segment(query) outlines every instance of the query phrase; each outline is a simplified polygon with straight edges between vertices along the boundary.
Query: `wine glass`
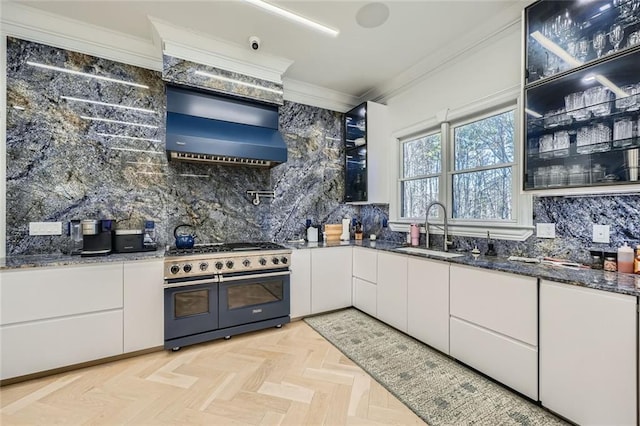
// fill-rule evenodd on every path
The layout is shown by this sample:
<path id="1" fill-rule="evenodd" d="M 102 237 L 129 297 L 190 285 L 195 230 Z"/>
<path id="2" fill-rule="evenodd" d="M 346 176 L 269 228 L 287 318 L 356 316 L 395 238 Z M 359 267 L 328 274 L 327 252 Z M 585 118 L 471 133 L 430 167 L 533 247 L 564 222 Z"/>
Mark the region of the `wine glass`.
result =
<path id="1" fill-rule="evenodd" d="M 624 30 L 621 24 L 616 23 L 611 26 L 609 34 L 609 40 L 613 47 L 615 53 L 619 48 L 619 46 L 623 39 L 624 35 Z"/>
<path id="2" fill-rule="evenodd" d="M 600 58 L 602 55 L 603 50 L 606 44 L 606 35 L 604 31 L 597 31 L 593 36 L 593 47 L 596 52 L 598 58 Z"/>

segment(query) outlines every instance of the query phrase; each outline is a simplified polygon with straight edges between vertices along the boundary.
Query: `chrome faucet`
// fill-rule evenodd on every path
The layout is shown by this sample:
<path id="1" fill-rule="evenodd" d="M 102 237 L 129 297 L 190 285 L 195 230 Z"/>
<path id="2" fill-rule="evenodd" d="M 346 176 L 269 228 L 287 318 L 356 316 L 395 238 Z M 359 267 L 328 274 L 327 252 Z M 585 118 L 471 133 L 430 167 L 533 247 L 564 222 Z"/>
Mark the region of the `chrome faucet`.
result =
<path id="1" fill-rule="evenodd" d="M 429 249 L 429 213 L 431 209 L 434 205 L 440 206 L 443 211 L 444 220 L 443 225 L 444 238 L 443 249 L 445 252 L 448 251 L 448 246 L 452 244 L 452 242 L 448 241 L 448 221 L 446 208 L 444 204 L 438 201 L 434 201 L 429 203 L 426 209 L 425 220 L 425 248 Z"/>

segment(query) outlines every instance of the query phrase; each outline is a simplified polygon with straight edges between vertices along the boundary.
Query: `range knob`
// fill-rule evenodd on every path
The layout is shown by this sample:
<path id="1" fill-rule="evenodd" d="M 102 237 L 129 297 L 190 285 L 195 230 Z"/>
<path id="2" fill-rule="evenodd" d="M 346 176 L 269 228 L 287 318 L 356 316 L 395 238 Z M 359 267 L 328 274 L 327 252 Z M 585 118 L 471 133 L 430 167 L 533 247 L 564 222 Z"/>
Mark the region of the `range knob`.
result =
<path id="1" fill-rule="evenodd" d="M 177 265 L 172 265 L 170 268 L 170 272 L 173 274 L 177 274 L 180 270 L 180 267 Z"/>
<path id="2" fill-rule="evenodd" d="M 201 263 L 200 263 L 199 267 L 201 271 L 205 271 L 207 270 L 209 265 L 208 264 L 207 262 L 203 262 Z"/>
<path id="3" fill-rule="evenodd" d="M 217 270 L 221 270 L 223 267 L 223 263 L 219 261 L 215 263 L 215 267 Z"/>
<path id="4" fill-rule="evenodd" d="M 276 257 L 275 257 L 273 258 L 272 259 L 272 263 L 275 265 L 279 264 L 280 260 Z"/>
<path id="5" fill-rule="evenodd" d="M 232 269 L 234 266 L 234 262 L 232 261 L 228 261 L 227 260 L 226 265 L 228 269 Z"/>
<path id="6" fill-rule="evenodd" d="M 263 266 L 265 266 L 267 262 L 266 259 L 262 258 L 259 259 L 259 264 Z"/>
<path id="7" fill-rule="evenodd" d="M 185 264 L 183 267 L 184 272 L 188 273 L 189 272 L 192 270 L 192 265 L 190 264 Z"/>
<path id="8" fill-rule="evenodd" d="M 244 261 L 243 259 L 243 263 L 242 261 L 244 267 L 248 268 L 249 267 L 251 263 L 249 259 L 245 259 Z"/>
<path id="9" fill-rule="evenodd" d="M 287 264 L 288 262 L 288 261 L 287 257 L 285 257 L 283 256 L 280 261 L 281 261 L 282 264 Z"/>

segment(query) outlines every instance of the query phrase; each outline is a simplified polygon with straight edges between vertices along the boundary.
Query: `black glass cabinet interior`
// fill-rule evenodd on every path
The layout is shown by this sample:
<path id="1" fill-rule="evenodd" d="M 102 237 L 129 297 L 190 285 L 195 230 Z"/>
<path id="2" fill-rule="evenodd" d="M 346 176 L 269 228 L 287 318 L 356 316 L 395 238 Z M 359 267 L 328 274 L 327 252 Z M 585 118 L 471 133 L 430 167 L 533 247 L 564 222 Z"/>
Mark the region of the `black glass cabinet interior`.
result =
<path id="1" fill-rule="evenodd" d="M 525 137 L 523 186 L 525 190 L 536 190 L 633 184 L 638 184 L 638 163 L 640 115 L 640 0 L 612 1 L 553 1 L 541 0 L 525 9 L 524 131 Z"/>
<path id="2" fill-rule="evenodd" d="M 345 163 L 345 202 L 364 202 L 368 200 L 367 193 L 367 104 L 363 103 L 346 113 L 344 119 Z"/>

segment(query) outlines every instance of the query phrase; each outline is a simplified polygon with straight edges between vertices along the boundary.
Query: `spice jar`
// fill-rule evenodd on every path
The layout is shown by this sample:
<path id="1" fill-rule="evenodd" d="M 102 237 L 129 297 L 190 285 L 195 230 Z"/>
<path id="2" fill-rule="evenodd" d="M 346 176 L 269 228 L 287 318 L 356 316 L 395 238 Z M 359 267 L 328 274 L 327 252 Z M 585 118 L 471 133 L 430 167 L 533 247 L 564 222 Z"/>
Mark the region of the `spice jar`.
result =
<path id="1" fill-rule="evenodd" d="M 603 262 L 602 251 L 594 250 L 590 250 L 591 256 L 591 268 L 593 269 L 602 270 L 603 268 Z"/>
<path id="2" fill-rule="evenodd" d="M 604 259 L 604 270 L 607 271 L 616 272 L 617 270 L 617 257 L 615 253 L 606 253 Z"/>

